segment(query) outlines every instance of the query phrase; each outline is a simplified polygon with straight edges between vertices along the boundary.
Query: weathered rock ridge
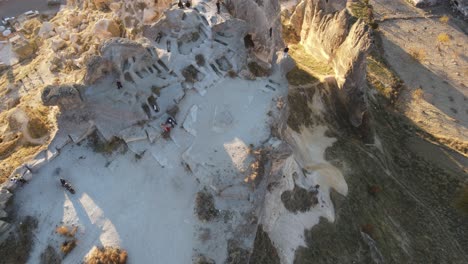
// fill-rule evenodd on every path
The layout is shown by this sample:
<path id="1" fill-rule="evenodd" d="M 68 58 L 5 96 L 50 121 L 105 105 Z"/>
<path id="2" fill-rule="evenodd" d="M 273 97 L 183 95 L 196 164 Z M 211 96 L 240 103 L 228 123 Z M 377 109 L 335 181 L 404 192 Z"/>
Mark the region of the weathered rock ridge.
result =
<path id="1" fill-rule="evenodd" d="M 347 9 L 343 9 L 346 5 L 345 1 L 341 1 L 330 3 L 320 0 L 307 1 L 303 0 L 297 6 L 291 17 L 290 23 L 300 37 L 300 44 L 311 54 L 317 58 L 328 62 L 334 70 L 339 90 L 338 96 L 347 109 L 351 123 L 355 126 L 359 126 L 362 121 L 362 116 L 366 109 L 366 101 L 365 97 L 366 83 L 366 63 L 365 58 L 370 45 L 369 28 L 362 20 L 356 20 L 350 15 Z"/>
<path id="2" fill-rule="evenodd" d="M 226 7 L 233 17 L 243 20 L 247 22 L 247 34 L 251 35 L 255 45 L 253 49 L 257 57 L 265 62 L 272 63 L 274 53 L 283 46 L 280 29 L 281 25 L 280 16 L 280 5 L 278 0 L 267 0 L 253 1 L 255 0 L 237 1 L 232 0 L 226 2 Z"/>

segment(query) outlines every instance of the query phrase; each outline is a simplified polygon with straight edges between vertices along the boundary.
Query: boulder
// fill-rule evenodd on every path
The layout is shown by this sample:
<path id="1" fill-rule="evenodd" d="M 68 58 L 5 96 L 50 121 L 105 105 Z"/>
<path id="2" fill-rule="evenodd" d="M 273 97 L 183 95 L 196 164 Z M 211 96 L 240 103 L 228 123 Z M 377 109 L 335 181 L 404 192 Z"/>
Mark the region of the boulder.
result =
<path id="1" fill-rule="evenodd" d="M 38 33 L 38 36 L 42 38 L 48 38 L 54 35 L 55 35 L 55 33 L 54 28 L 55 28 L 53 24 L 49 22 L 44 22 L 41 27 Z"/>
<path id="2" fill-rule="evenodd" d="M 62 109 L 70 109 L 82 106 L 82 102 L 79 90 L 83 87 L 77 84 L 69 85 L 64 85 L 49 85 L 44 88 L 41 95 L 42 103 L 47 106 L 58 105 Z"/>
<path id="3" fill-rule="evenodd" d="M 51 46 L 52 50 L 56 52 L 66 47 L 67 44 L 65 40 L 61 39 L 54 39 L 53 41 L 52 39 Z"/>
<path id="4" fill-rule="evenodd" d="M 96 82 L 97 80 L 106 75 L 109 73 L 114 71 L 114 67 L 111 61 L 99 56 L 91 56 L 86 62 L 86 72 L 84 80 L 85 85 L 86 84 L 92 84 Z"/>
<path id="5" fill-rule="evenodd" d="M 103 39 L 107 39 L 113 37 L 119 37 L 120 35 L 120 31 L 119 27 L 115 21 L 108 19 L 102 19 L 98 21 L 97 21 L 95 25 L 94 24 L 93 34 L 99 38 Z"/>

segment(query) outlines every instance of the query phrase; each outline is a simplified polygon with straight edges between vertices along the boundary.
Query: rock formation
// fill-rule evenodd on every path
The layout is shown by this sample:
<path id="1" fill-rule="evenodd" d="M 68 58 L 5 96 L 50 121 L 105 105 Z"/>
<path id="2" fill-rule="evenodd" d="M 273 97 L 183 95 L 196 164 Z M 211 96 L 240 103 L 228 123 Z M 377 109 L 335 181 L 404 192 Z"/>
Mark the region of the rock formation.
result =
<path id="1" fill-rule="evenodd" d="M 247 30 L 247 34 L 250 34 L 255 44 L 254 49 L 255 55 L 264 62 L 271 63 L 273 58 L 273 54 L 283 46 L 280 29 L 281 25 L 280 16 L 280 8 L 279 1 L 275 0 L 265 0 L 255 1 L 253 0 L 239 1 L 229 0 L 225 5 L 229 12 L 236 18 L 246 21 L 248 26 Z"/>
<path id="2" fill-rule="evenodd" d="M 49 85 L 44 88 L 42 92 L 41 98 L 44 105 L 48 106 L 52 106 L 57 105 L 63 110 L 75 108 L 81 106 L 81 101 L 80 92 L 81 86 L 76 84 L 71 85 Z"/>
<path id="3" fill-rule="evenodd" d="M 124 75 L 130 64 L 134 64 L 140 66 L 140 68 L 147 68 L 153 63 L 151 59 L 153 54 L 147 49 L 148 45 L 145 46 L 141 43 L 121 38 L 112 38 L 105 42 L 104 42 L 100 49 L 101 56 L 94 56 L 88 59 L 87 64 L 87 70 L 84 81 L 87 84 L 91 84 L 100 78 L 114 71 L 120 75 Z M 141 38 L 140 42 L 145 42 L 145 40 Z"/>
<path id="4" fill-rule="evenodd" d="M 349 119 L 354 126 L 359 126 L 362 121 L 362 116 L 366 108 L 365 95 L 366 83 L 365 60 L 367 51 L 370 46 L 369 28 L 365 23 L 359 20 L 355 21 L 346 9 L 336 10 L 335 8 L 345 8 L 346 1 L 338 1 L 330 4 L 322 0 L 307 1 L 303 0 L 297 6 L 291 17 L 290 23 L 300 37 L 300 44 L 305 48 L 307 52 L 322 60 L 326 61 L 332 66 L 339 89 L 339 97 L 341 101 L 347 108 L 349 115 Z"/>

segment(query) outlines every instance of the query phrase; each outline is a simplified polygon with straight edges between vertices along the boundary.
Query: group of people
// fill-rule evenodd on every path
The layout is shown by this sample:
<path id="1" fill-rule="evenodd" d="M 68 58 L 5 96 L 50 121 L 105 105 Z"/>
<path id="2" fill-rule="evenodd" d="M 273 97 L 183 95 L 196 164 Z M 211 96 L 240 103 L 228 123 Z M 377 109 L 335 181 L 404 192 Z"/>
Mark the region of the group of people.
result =
<path id="1" fill-rule="evenodd" d="M 10 181 L 15 183 L 19 183 L 18 182 L 22 184 L 28 183 L 27 182 L 23 177 L 19 175 L 15 175 L 14 177 L 10 178 Z"/>
<path id="2" fill-rule="evenodd" d="M 186 7 L 189 8 L 191 7 L 191 3 L 190 0 L 186 0 L 185 4 L 184 2 L 183 4 L 182 0 L 179 0 L 178 5 L 178 7 L 182 9 L 182 8 Z"/>
<path id="3" fill-rule="evenodd" d="M 173 127 L 174 128 L 177 124 L 177 123 L 174 118 L 170 117 L 168 117 L 165 123 L 162 123 L 161 126 L 164 131 L 164 132 L 169 133 Z"/>

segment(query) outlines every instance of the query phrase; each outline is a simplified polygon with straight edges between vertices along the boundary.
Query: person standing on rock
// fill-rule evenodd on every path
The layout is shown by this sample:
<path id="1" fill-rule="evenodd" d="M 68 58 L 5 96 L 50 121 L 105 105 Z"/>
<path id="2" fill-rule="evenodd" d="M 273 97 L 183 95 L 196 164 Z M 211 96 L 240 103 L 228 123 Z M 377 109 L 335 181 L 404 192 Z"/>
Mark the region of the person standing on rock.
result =
<path id="1" fill-rule="evenodd" d="M 288 54 L 289 48 L 287 47 L 285 47 L 283 51 L 284 53 L 284 57 L 288 57 L 289 55 Z"/>
<path id="2" fill-rule="evenodd" d="M 157 43 L 160 43 L 160 41 L 162 37 L 162 32 L 158 32 L 157 36 L 155 40 Z"/>
<path id="3" fill-rule="evenodd" d="M 170 124 L 173 129 L 177 124 L 177 122 L 172 117 L 168 117 L 166 121 L 166 124 Z"/>
<path id="4" fill-rule="evenodd" d="M 123 87 L 122 83 L 118 80 L 116 80 L 117 89 L 121 89 Z"/>
<path id="5" fill-rule="evenodd" d="M 217 9 L 217 13 L 220 14 L 220 10 L 221 6 L 220 0 L 217 0 L 216 5 Z"/>
<path id="6" fill-rule="evenodd" d="M 15 183 L 19 182 L 23 184 L 25 184 L 27 181 L 22 177 L 18 175 L 17 175 L 13 177 L 9 180 Z"/>

